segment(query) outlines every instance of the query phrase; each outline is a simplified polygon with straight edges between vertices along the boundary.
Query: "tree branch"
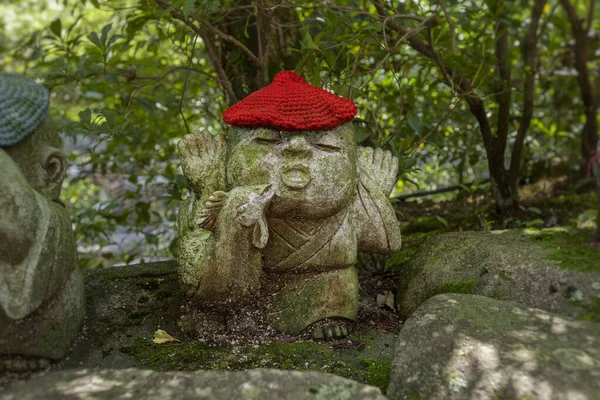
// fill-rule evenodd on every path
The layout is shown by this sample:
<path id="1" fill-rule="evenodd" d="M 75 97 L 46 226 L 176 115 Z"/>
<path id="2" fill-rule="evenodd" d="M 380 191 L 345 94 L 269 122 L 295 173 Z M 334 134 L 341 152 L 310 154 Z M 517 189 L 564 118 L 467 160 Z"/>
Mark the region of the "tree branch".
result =
<path id="1" fill-rule="evenodd" d="M 574 50 L 575 62 L 575 68 L 578 72 L 577 79 L 580 89 L 586 117 L 586 121 L 582 133 L 581 150 L 585 165 L 591 154 L 591 152 L 595 147 L 598 137 L 597 109 L 599 105 L 596 99 L 597 94 L 594 93 L 594 89 L 587 66 L 587 57 L 589 41 L 588 33 L 586 29 L 583 25 L 583 20 L 577 17 L 575 9 L 569 0 L 559 0 L 566 12 L 571 25 L 575 42 Z M 592 0 L 590 9 L 596 3 Z"/>
<path id="2" fill-rule="evenodd" d="M 399 24 L 392 19 L 388 18 L 389 14 L 381 0 L 371 0 L 377 11 L 379 17 L 383 19 L 385 25 L 394 30 L 402 36 L 406 35 L 406 40 L 411 48 L 421 54 L 435 61 L 445 77 L 444 83 L 459 94 L 467 102 L 472 113 L 478 121 L 486 150 L 491 153 L 493 146 L 493 135 L 489 121 L 486 114 L 486 110 L 483 101 L 472 89 L 472 81 L 459 72 L 449 67 L 446 62 L 439 57 L 428 43 L 424 40 L 422 36 L 417 34 L 409 35 L 410 30 Z"/>
<path id="3" fill-rule="evenodd" d="M 496 100 L 498 103 L 498 113 L 496 137 L 497 146 L 496 150 L 503 158 L 510 125 L 511 86 L 511 61 L 509 57 L 508 34 L 508 27 L 506 22 L 503 22 L 503 15 L 501 15 L 496 25 L 495 52 L 498 75 L 500 79 L 500 85 L 496 90 Z M 497 3 L 500 7 L 501 2 Z"/>
<path id="4" fill-rule="evenodd" d="M 588 35 L 590 31 L 592 26 L 594 16 L 595 6 L 595 0 L 590 0 L 590 5 L 588 11 L 586 29 L 585 27 L 586 33 Z"/>
<path id="5" fill-rule="evenodd" d="M 450 16 L 446 5 L 444 0 L 437 0 L 440 5 L 444 14 L 444 16 L 448 24 L 450 29 L 451 39 L 451 50 L 453 54 L 456 54 L 457 50 L 456 48 L 456 44 L 455 25 Z"/>
<path id="6" fill-rule="evenodd" d="M 191 13 L 190 12 L 189 17 L 194 20 L 200 23 L 201 27 L 206 29 L 216 35 L 223 40 L 232 44 L 237 47 L 247 55 L 257 68 L 262 70 L 262 65 L 258 57 L 243 44 L 236 39 L 234 37 L 223 32 L 198 15 Z M 188 25 L 190 25 L 182 13 L 178 12 L 178 10 L 171 10 L 170 12 L 173 17 L 182 21 Z M 155 0 L 160 7 L 166 10 L 170 8 L 172 4 L 165 0 Z"/>
<path id="7" fill-rule="evenodd" d="M 511 158 L 509 170 L 510 175 L 515 179 L 517 178 L 521 167 L 521 162 L 524 139 L 529 128 L 533 114 L 535 93 L 536 62 L 538 35 L 537 33 L 540 20 L 547 0 L 536 0 L 532 10 L 529 27 L 523 42 L 522 50 L 526 76 L 523 84 L 524 98 L 523 110 Z"/>
<path id="8" fill-rule="evenodd" d="M 228 104 L 234 104 L 237 100 L 235 93 L 233 90 L 231 82 L 226 74 L 220 59 L 215 52 L 214 47 L 208 36 L 202 26 L 199 27 L 187 19 L 185 17 L 179 10 L 171 10 L 170 13 L 174 18 L 180 20 L 201 37 L 204 43 L 205 47 L 210 59 L 212 62 L 220 82 L 229 98 Z M 161 0 L 155 0 L 160 7 L 167 9 L 171 6 L 167 1 Z"/>
<path id="9" fill-rule="evenodd" d="M 216 52 L 212 43 L 208 38 L 206 34 L 203 30 L 199 29 L 198 28 L 198 32 L 204 43 L 208 54 L 215 68 L 221 82 L 225 90 L 229 97 L 228 103 L 231 104 L 235 103 L 238 100 L 233 89 L 231 82 L 228 77 L 225 71 L 221 61 Z"/>

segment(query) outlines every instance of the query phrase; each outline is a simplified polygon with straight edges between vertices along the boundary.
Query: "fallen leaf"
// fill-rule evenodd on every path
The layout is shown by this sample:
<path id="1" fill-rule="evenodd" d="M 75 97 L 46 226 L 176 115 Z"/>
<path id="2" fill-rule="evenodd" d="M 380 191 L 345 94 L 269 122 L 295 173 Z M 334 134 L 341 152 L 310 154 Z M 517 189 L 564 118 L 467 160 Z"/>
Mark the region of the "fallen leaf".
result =
<path id="1" fill-rule="evenodd" d="M 385 291 L 382 293 L 377 294 L 377 303 L 380 308 L 385 308 L 385 307 L 389 308 L 393 310 L 396 310 L 395 305 L 395 298 L 394 294 L 390 291 Z"/>
<path id="2" fill-rule="evenodd" d="M 157 344 L 161 344 L 175 341 L 179 342 L 179 340 L 169 335 L 166 331 L 159 329 L 155 331 L 154 336 L 153 342 Z"/>

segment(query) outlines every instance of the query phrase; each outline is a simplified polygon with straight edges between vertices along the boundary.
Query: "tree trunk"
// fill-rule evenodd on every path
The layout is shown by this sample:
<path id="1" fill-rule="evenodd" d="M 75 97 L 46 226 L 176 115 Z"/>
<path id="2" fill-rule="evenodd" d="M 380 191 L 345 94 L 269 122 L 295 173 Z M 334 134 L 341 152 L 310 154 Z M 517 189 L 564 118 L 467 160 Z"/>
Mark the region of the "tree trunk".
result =
<path id="1" fill-rule="evenodd" d="M 581 134 L 581 139 L 582 171 L 587 171 L 590 160 L 592 156 L 592 150 L 595 150 L 598 139 L 598 134 L 597 111 L 599 106 L 600 86 L 600 76 L 596 78 L 596 90 L 595 90 L 586 64 L 589 44 L 589 38 L 588 36 L 591 25 L 594 12 L 595 1 L 591 1 L 588 11 L 588 26 L 584 28 L 584 21 L 577 16 L 575 9 L 569 0 L 559 0 L 566 12 L 572 28 L 575 44 L 573 49 L 575 58 L 575 67 L 578 73 L 577 79 L 580 89 L 583 103 L 585 110 L 586 122 Z"/>

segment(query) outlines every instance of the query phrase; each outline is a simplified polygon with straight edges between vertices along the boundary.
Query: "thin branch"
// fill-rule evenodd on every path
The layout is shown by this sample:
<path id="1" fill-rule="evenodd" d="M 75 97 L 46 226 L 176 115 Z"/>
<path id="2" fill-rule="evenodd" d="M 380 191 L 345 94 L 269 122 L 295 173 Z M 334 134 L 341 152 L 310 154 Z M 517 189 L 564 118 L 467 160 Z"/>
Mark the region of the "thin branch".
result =
<path id="1" fill-rule="evenodd" d="M 511 85 L 511 61 L 509 56 L 508 33 L 508 24 L 502 20 L 502 16 L 500 16 L 499 21 L 496 26 L 495 48 L 495 52 L 498 75 L 501 87 L 497 89 L 498 93 L 495 97 L 498 104 L 498 113 L 496 134 L 497 148 L 497 157 L 504 156 L 504 151 L 506 147 L 506 142 L 510 126 Z"/>
<path id="2" fill-rule="evenodd" d="M 184 16 L 179 10 L 173 10 L 169 13 L 176 19 L 180 20 L 196 33 L 197 33 L 204 42 L 206 50 L 219 78 L 219 80 L 229 98 L 229 103 L 231 104 L 236 102 L 235 92 L 233 90 L 231 82 L 226 74 L 220 59 L 217 55 L 212 42 L 209 40 L 205 30 L 201 26 L 199 27 L 184 17 Z M 156 0 L 157 4 L 162 7 L 161 3 L 168 4 L 167 8 L 171 5 L 163 0 Z"/>
<path id="3" fill-rule="evenodd" d="M 547 17 L 542 24 L 540 30 L 539 34 L 538 32 L 538 37 L 542 37 L 545 32 L 546 28 L 548 24 L 551 20 L 555 12 L 560 5 L 560 2 L 556 2 L 552 7 Z"/>
<path id="4" fill-rule="evenodd" d="M 186 73 L 179 106 L 179 111 L 183 119 L 188 135 L 190 131 L 187 121 L 183 112 L 183 103 L 185 95 L 185 92 L 189 75 L 190 70 L 189 69 L 191 66 L 193 61 L 195 48 L 196 48 L 197 38 L 198 40 L 199 35 L 196 35 L 193 42 L 192 49 L 190 55 L 188 70 Z"/>
<path id="5" fill-rule="evenodd" d="M 208 38 L 204 32 L 200 29 L 200 35 L 203 40 L 208 54 L 215 68 L 223 86 L 225 90 L 229 97 L 229 104 L 236 103 L 237 99 L 231 83 L 225 71 L 221 61 L 218 57 L 212 43 Z"/>
<path id="6" fill-rule="evenodd" d="M 454 104 L 450 103 L 448 109 L 446 113 L 426 135 L 425 135 L 411 148 L 410 153 L 414 153 L 420 146 L 422 144 L 438 129 L 441 125 L 452 113 L 461 102 L 464 97 L 460 97 L 458 101 Z"/>
<path id="7" fill-rule="evenodd" d="M 255 65 L 257 68 L 262 69 L 262 65 L 256 55 L 249 49 L 247 47 L 232 36 L 223 32 L 204 19 L 196 14 L 190 13 L 188 17 L 200 23 L 201 27 L 206 29 L 216 35 L 223 40 L 232 44 L 246 54 Z M 171 10 L 170 12 L 173 17 L 182 21 L 188 25 L 190 24 L 183 14 L 177 10 Z M 155 0 L 160 7 L 166 10 L 170 8 L 172 4 L 165 0 Z"/>
<path id="8" fill-rule="evenodd" d="M 509 172 L 514 179 L 517 179 L 521 166 L 521 162 L 523 145 L 526 134 L 529 129 L 533 114 L 535 94 L 536 62 L 538 37 L 537 32 L 540 20 L 547 2 L 547 0 L 536 0 L 533 7 L 530 22 L 527 33 L 524 40 L 522 49 L 525 68 L 525 73 L 526 77 L 523 83 L 524 101 L 522 114 L 510 162 Z"/>
<path id="9" fill-rule="evenodd" d="M 596 1 L 594 0 L 590 0 L 590 4 L 588 10 L 587 20 L 586 29 L 586 34 L 589 34 L 590 31 L 592 26 L 594 17 L 595 5 Z"/>
<path id="10" fill-rule="evenodd" d="M 445 18 L 448 24 L 450 29 L 451 39 L 451 48 L 452 54 L 456 54 L 457 51 L 456 46 L 456 42 L 455 25 L 450 16 L 446 5 L 444 0 L 439 0 L 439 3 L 443 11 L 444 15 Z"/>

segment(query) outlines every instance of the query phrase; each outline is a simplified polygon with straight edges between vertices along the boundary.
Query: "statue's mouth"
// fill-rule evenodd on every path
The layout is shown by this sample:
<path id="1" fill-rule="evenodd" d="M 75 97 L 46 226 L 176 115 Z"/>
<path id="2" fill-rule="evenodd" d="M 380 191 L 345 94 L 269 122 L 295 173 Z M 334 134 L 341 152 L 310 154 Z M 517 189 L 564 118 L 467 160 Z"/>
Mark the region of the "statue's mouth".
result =
<path id="1" fill-rule="evenodd" d="M 303 189 L 310 183 L 311 179 L 311 175 L 309 169 L 305 165 L 301 164 L 292 164 L 283 166 L 281 178 L 286 187 L 293 189 Z"/>

